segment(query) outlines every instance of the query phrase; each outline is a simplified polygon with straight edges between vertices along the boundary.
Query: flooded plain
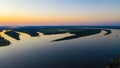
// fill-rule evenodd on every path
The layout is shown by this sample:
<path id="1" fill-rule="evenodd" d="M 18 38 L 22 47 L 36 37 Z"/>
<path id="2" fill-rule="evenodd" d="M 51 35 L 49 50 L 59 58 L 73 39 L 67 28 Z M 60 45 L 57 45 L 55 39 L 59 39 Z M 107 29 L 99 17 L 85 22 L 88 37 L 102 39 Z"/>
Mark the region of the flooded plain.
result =
<path id="1" fill-rule="evenodd" d="M 20 36 L 20 40 L 15 40 L 15 39 L 10 37 L 3 33 L 6 31 L 4 31 L 0 33 L 3 37 L 11 42 L 10 46 L 0 47 L 0 68 L 105 68 L 106 65 L 110 63 L 109 62 L 119 54 L 120 54 L 120 30 L 114 29 L 112 29 L 112 33 L 108 35 L 103 35 L 107 32 L 103 31 L 101 33 L 94 35 L 68 40 L 54 42 L 51 40 L 59 39 L 57 38 L 62 38 L 67 36 L 71 36 L 74 34 L 66 33 L 62 34 L 44 35 L 40 33 L 38 34 L 41 34 L 37 37 L 32 37 L 27 34 L 19 32 Z"/>

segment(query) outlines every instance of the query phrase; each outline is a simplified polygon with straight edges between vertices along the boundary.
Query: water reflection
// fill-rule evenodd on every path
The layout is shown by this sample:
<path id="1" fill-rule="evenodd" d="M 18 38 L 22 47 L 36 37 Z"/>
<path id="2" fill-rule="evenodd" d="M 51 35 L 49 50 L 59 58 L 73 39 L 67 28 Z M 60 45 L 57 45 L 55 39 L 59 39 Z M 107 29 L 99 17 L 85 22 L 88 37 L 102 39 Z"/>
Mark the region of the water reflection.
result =
<path id="1" fill-rule="evenodd" d="M 28 34 L 32 37 L 39 37 L 41 35 L 45 35 L 60 34 L 67 33 L 67 32 L 74 35 L 70 36 L 67 36 L 62 38 L 58 38 L 54 40 L 53 41 L 53 42 L 60 41 L 69 40 L 78 38 L 83 37 L 84 37 L 92 35 L 99 34 L 102 30 L 106 31 L 106 34 L 103 35 L 108 35 L 112 33 L 112 31 L 107 29 L 96 29 L 98 28 L 94 29 L 96 28 L 85 29 L 84 27 L 84 29 L 80 28 L 82 29 L 72 28 L 67 28 L 67 30 L 65 29 L 60 30 L 62 29 L 58 28 L 60 29 L 54 29 L 56 28 L 52 29 L 45 28 L 43 29 L 38 29 L 37 27 L 35 28 L 31 28 L 33 29 L 29 28 L 32 30 L 28 30 L 30 29 L 26 27 L 27 28 L 19 28 L 11 30 L 3 30 L 3 32 L 1 32 L 2 35 L 4 31 L 4 34 L 5 34 L 17 40 L 20 40 L 20 33 L 24 33 Z M 43 33 L 38 32 L 40 31 Z M 62 30 L 64 32 L 61 32 Z"/>
<path id="2" fill-rule="evenodd" d="M 68 36 L 72 36 L 72 34 L 66 33 L 67 34 L 49 35 L 43 35 L 39 37 L 31 37 L 28 35 L 24 33 L 20 33 L 19 32 L 21 41 L 18 41 L 4 34 L 1 35 L 5 37 L 5 38 L 11 41 L 13 43 L 9 46 L 0 48 L 0 67 L 3 68 L 104 68 L 106 64 L 110 62 L 110 60 L 114 58 L 119 52 L 120 54 L 120 45 L 119 47 L 120 41 L 120 31 L 118 30 L 112 30 L 112 34 L 104 36 L 106 35 L 103 35 L 107 32 L 103 31 L 99 34 L 79 38 L 75 39 L 62 41 L 58 42 L 49 42 L 58 38 L 62 38 Z M 117 35 L 118 37 L 115 36 Z"/>

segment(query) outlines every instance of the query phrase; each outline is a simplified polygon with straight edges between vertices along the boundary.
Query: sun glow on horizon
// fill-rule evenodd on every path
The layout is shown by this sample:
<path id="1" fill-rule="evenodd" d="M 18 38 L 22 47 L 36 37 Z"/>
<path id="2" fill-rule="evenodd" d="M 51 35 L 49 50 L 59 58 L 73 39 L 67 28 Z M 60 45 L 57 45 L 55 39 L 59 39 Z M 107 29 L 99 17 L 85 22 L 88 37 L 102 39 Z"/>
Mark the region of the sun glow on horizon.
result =
<path id="1" fill-rule="evenodd" d="M 92 24 L 106 24 L 106 23 L 110 24 L 114 24 L 114 22 L 120 22 L 120 1 L 118 0 L 84 0 L 55 0 L 20 0 L 1 0 L 0 3 L 0 10 L 1 8 L 0 15 L 0 25 L 25 25 L 23 24 L 30 25 L 28 24 L 33 25 L 31 24 L 36 25 L 34 24 L 39 25 L 71 25 Z"/>

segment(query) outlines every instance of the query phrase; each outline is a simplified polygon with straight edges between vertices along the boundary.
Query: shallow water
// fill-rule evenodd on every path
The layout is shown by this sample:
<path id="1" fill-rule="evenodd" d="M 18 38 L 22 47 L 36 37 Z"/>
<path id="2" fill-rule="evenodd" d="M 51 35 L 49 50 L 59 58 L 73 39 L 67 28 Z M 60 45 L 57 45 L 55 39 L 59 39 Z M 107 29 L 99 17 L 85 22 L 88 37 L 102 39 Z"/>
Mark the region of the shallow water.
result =
<path id="1" fill-rule="evenodd" d="M 2 37 L 3 36 L 12 43 L 10 46 L 4 47 L 0 47 L 0 68 L 105 68 L 105 67 L 116 55 L 120 54 L 120 30 L 112 30 L 112 34 L 104 36 L 105 32 L 103 31 L 99 34 L 83 37 L 77 39 L 61 41 L 57 42 L 50 42 L 53 40 L 67 36 L 71 36 L 72 34 L 67 33 L 65 34 L 47 35 L 40 35 L 40 37 L 31 37 L 28 35 L 24 33 L 20 33 L 20 41 L 14 39 L 2 33 Z M 118 34 L 118 38 L 117 36 Z"/>

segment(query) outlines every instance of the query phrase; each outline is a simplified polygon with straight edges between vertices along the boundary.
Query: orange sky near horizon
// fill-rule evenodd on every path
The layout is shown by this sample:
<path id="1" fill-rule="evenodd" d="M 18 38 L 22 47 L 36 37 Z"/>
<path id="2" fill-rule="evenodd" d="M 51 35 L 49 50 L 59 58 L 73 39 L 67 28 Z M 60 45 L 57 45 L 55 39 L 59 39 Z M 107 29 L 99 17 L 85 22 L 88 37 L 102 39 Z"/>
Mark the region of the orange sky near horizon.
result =
<path id="1" fill-rule="evenodd" d="M 114 24 L 114 22 L 120 22 L 120 1 L 116 0 L 0 0 L 0 25 L 87 25 L 92 24 L 90 25 L 99 24 L 106 24 L 106 23 L 110 24 Z"/>
<path id="2" fill-rule="evenodd" d="M 0 16 L 0 25 L 8 25 L 6 24 L 11 25 L 25 25 L 23 24 L 28 25 L 35 25 L 33 24 L 40 25 L 52 25 L 50 24 L 58 25 L 56 24 L 60 25 L 69 24 L 67 25 L 72 24 L 79 24 L 80 25 L 85 24 L 89 24 L 91 21 L 93 25 L 94 24 L 98 22 L 102 22 L 100 23 L 105 22 L 110 22 L 108 21 L 112 22 L 116 22 L 120 20 L 116 18 L 111 18 L 111 21 L 110 19 L 109 21 L 110 17 L 96 17 L 92 16 L 94 17 L 89 16 L 91 17 L 87 16 L 80 16 L 82 17 L 78 16 L 80 17 L 70 16 Z"/>

